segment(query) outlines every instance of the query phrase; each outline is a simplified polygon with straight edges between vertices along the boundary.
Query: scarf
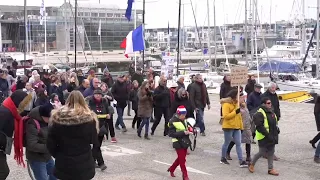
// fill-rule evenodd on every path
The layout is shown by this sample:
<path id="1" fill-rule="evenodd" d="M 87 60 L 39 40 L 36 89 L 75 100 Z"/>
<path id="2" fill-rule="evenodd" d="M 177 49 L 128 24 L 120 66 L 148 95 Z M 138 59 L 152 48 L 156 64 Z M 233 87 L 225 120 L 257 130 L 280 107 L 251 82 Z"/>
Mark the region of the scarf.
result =
<path id="1" fill-rule="evenodd" d="M 20 116 L 17 108 L 11 98 L 10 96 L 9 98 L 5 99 L 3 103 L 3 106 L 10 110 L 10 111 L 14 118 L 14 159 L 17 161 L 18 165 L 23 165 L 24 168 L 25 166 L 23 158 L 23 122 L 21 116 Z"/>
<path id="2" fill-rule="evenodd" d="M 201 98 L 203 105 L 206 105 L 207 103 L 207 90 L 205 84 L 202 82 L 196 82 L 201 88 Z"/>

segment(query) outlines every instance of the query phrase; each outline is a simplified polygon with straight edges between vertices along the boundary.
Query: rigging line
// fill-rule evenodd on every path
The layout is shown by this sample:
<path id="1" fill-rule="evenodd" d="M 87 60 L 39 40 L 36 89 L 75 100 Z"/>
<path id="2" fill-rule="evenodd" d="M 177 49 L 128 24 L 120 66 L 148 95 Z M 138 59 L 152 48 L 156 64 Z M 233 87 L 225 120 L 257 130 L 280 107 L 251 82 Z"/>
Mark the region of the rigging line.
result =
<path id="1" fill-rule="evenodd" d="M 87 58 L 85 53 L 84 50 L 83 44 L 81 39 L 80 36 L 79 31 L 77 25 L 75 31 L 79 32 L 76 34 L 79 36 L 79 40 L 81 44 L 82 50 L 83 53 L 87 63 Z M 75 17 L 75 15 L 72 8 L 70 7 L 72 6 L 69 6 L 72 14 L 73 20 Z M 76 43 L 74 46 L 75 50 L 76 48 Z M 73 37 L 76 38 L 78 37 Z M 76 67 L 76 64 L 75 65 Z"/>
<path id="2" fill-rule="evenodd" d="M 239 5 L 237 9 L 236 15 L 234 19 L 234 24 L 236 24 L 238 22 L 240 22 L 236 20 L 239 20 L 241 16 L 240 13 L 241 11 L 242 13 L 242 7 L 244 3 L 244 0 L 240 0 L 242 1 L 239 1 L 238 5 Z"/>
<path id="3" fill-rule="evenodd" d="M 197 33 L 199 38 L 198 37 L 199 41 L 201 50 L 202 49 L 202 45 L 200 35 L 199 28 L 198 28 L 196 16 L 194 8 L 192 1 L 193 0 L 190 0 L 190 2 L 192 10 L 195 23 Z"/>

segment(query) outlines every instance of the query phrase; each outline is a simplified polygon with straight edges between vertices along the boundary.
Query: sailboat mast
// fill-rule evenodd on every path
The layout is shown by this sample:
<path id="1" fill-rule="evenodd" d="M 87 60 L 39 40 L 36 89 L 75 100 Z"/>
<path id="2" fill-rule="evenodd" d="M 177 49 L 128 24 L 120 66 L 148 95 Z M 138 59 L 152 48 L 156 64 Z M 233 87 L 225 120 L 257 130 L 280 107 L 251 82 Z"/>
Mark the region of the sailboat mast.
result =
<path id="1" fill-rule="evenodd" d="M 27 9 L 26 4 L 27 6 L 27 0 L 24 0 L 24 19 L 25 29 L 25 33 L 27 34 L 27 28 L 26 30 L 27 26 Z M 24 69 L 25 74 L 26 72 L 25 64 L 27 57 L 26 58 L 27 49 L 27 36 L 28 35 L 26 35 L 24 41 L 24 64 L 23 62 Z"/>
<path id="2" fill-rule="evenodd" d="M 179 67 L 180 57 L 181 51 L 180 44 L 181 24 L 181 0 L 179 0 L 179 4 L 178 17 L 178 45 L 177 60 L 177 68 L 176 66 L 177 70 L 177 75 L 179 75 Z"/>
<path id="3" fill-rule="evenodd" d="M 301 34 L 302 38 L 301 36 L 302 42 L 302 46 L 301 46 L 302 48 L 301 53 L 304 55 L 306 52 L 306 33 L 305 18 L 305 0 L 302 0 L 302 23 L 301 21 L 302 25 L 302 32 Z"/>
<path id="4" fill-rule="evenodd" d="M 208 23 L 208 46 L 209 62 L 210 63 L 209 66 L 211 70 L 211 35 L 210 20 L 210 10 L 209 5 L 210 7 L 209 0 L 207 0 L 207 13 L 208 19 L 207 17 Z"/>
<path id="5" fill-rule="evenodd" d="M 134 8 L 134 29 L 138 28 L 137 27 L 137 14 L 136 7 L 136 3 L 134 0 L 133 4 Z M 134 52 L 134 56 L 135 68 L 135 72 L 137 69 L 137 61 L 136 52 Z M 99 37 L 101 38 L 101 36 Z M 101 39 L 100 40 L 101 43 Z"/>
<path id="6" fill-rule="evenodd" d="M 217 34 L 216 19 L 216 4 L 215 6 L 216 0 L 214 0 L 214 7 L 213 5 L 214 13 L 214 40 L 215 48 L 214 48 L 215 50 L 214 54 L 215 68 L 216 73 L 217 71 L 217 54 L 216 56 L 217 52 Z"/>
<path id="7" fill-rule="evenodd" d="M 142 22 L 144 28 L 145 25 L 145 0 L 143 0 L 143 9 Z M 142 53 L 142 62 L 143 66 L 142 67 L 144 73 L 144 69 L 145 57 L 145 50 L 143 50 Z"/>
<path id="8" fill-rule="evenodd" d="M 255 0 L 250 0 L 250 11 L 251 27 L 251 34 L 250 38 L 251 42 L 251 62 L 253 62 L 254 54 L 254 38 L 253 40 L 254 36 L 254 3 L 253 1 Z"/>
<path id="9" fill-rule="evenodd" d="M 66 55 L 65 53 L 66 57 L 66 62 L 69 63 L 68 50 L 70 46 L 70 32 L 68 31 L 67 24 L 67 14 L 68 14 L 66 10 L 67 10 L 67 4 L 66 0 L 64 0 L 64 18 L 65 34 L 65 47 Z M 68 40 L 69 38 L 69 42 Z"/>
<path id="10" fill-rule="evenodd" d="M 75 58 L 74 61 L 75 71 L 77 67 L 77 47 L 76 49 L 77 43 L 77 12 L 78 14 L 77 9 L 77 0 L 75 0 L 75 7 L 74 22 L 74 54 L 75 52 L 74 57 Z"/>
<path id="11" fill-rule="evenodd" d="M 316 31 L 317 29 L 317 35 L 316 33 L 317 39 L 316 43 L 317 42 L 316 56 L 317 54 L 316 61 L 316 77 L 319 78 L 319 53 L 320 41 L 319 43 L 320 37 L 319 38 L 320 34 L 320 30 L 319 32 L 320 28 L 319 23 L 320 7 L 320 0 L 317 0 L 317 27 Z"/>
<path id="12" fill-rule="evenodd" d="M 45 65 L 47 65 L 47 13 L 45 9 L 44 20 L 44 27 L 45 31 L 44 29 L 45 34 L 45 38 L 44 47 L 45 51 L 44 49 L 45 55 Z"/>
<path id="13" fill-rule="evenodd" d="M 247 0 L 245 0 L 245 59 L 247 67 L 248 65 L 248 59 L 247 55 L 248 47 L 248 24 L 247 9 Z"/>

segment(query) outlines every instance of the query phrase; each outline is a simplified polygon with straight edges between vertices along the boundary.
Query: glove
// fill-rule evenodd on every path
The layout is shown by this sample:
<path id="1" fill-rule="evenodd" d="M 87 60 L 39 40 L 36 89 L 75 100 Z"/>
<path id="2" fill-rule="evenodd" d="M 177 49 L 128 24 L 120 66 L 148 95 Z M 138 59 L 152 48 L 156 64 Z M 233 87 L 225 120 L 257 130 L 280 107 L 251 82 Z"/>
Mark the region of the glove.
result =
<path id="1" fill-rule="evenodd" d="M 280 133 L 280 129 L 277 125 L 277 131 L 279 135 Z"/>
<path id="2" fill-rule="evenodd" d="M 236 110 L 236 114 L 239 114 L 240 112 L 240 108 L 239 108 Z"/>

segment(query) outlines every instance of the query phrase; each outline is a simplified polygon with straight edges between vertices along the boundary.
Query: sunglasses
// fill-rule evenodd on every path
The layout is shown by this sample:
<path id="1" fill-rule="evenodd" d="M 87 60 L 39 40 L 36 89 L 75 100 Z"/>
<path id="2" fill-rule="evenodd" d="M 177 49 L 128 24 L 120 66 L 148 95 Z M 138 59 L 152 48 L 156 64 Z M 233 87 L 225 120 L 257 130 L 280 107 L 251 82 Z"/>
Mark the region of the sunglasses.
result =
<path id="1" fill-rule="evenodd" d="M 266 104 L 271 104 L 271 102 L 267 102 Z"/>

